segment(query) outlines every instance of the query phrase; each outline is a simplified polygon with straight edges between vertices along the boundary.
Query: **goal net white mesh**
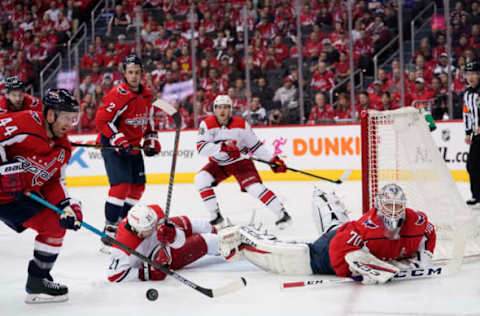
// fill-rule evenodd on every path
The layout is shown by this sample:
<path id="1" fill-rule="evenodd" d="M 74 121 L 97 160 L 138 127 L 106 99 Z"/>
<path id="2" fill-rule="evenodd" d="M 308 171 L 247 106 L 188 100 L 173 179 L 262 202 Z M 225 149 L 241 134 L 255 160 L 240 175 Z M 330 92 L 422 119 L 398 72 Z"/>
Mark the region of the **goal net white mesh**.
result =
<path id="1" fill-rule="evenodd" d="M 362 113 L 362 170 L 363 206 L 364 212 L 372 207 L 378 190 L 386 183 L 395 182 L 403 188 L 406 194 L 408 207 L 425 212 L 432 223 L 436 226 L 437 236 L 437 245 L 433 259 L 450 259 L 480 254 L 480 240 L 477 222 L 478 218 L 474 217 L 471 209 L 466 206 L 448 169 L 442 158 L 436 145 L 431 135 L 424 117 L 415 108 L 408 107 L 397 110 L 389 111 L 370 111 Z"/>

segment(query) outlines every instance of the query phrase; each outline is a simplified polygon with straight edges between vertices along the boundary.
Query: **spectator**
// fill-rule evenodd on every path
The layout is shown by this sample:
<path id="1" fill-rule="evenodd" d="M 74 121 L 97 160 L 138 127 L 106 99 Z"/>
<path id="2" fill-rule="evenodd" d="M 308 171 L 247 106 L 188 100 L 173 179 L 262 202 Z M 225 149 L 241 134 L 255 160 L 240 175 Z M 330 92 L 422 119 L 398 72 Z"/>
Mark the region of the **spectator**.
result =
<path id="1" fill-rule="evenodd" d="M 95 104 L 88 103 L 90 104 L 86 104 L 81 116 L 80 128 L 80 132 L 83 133 L 95 133 L 96 131 L 96 124 L 95 119 L 96 109 Z"/>
<path id="2" fill-rule="evenodd" d="M 267 117 L 266 116 L 266 112 L 265 108 L 261 105 L 260 100 L 258 96 L 253 96 L 251 102 L 250 109 L 245 110 L 242 116 L 248 121 L 250 122 L 251 126 L 261 126 L 265 125 Z"/>
<path id="3" fill-rule="evenodd" d="M 243 114 L 247 109 L 247 102 L 236 98 L 235 92 L 235 88 L 233 87 L 229 87 L 227 91 L 227 95 L 229 96 L 232 101 L 232 113 L 233 115 L 242 116 Z"/>
<path id="4" fill-rule="evenodd" d="M 114 14 L 110 20 L 107 27 L 107 36 L 109 36 L 114 28 L 120 31 L 125 32 L 127 27 L 131 24 L 131 18 L 128 13 L 124 12 L 124 7 L 120 4 L 115 6 L 115 12 Z"/>
<path id="5" fill-rule="evenodd" d="M 74 34 L 77 32 L 79 24 L 80 15 L 80 11 L 81 1 L 67 0 L 67 2 L 66 6 L 63 11 L 63 12 L 65 16 L 72 24 L 72 33 Z"/>
<path id="6" fill-rule="evenodd" d="M 391 94 L 387 91 L 386 91 L 382 93 L 381 102 L 381 104 L 379 110 L 383 111 L 386 110 L 392 110 L 397 109 L 400 107 L 396 104 L 394 104 L 392 103 Z"/>
<path id="7" fill-rule="evenodd" d="M 283 119 L 283 115 L 280 109 L 274 109 L 270 114 L 268 118 L 268 125 L 281 125 L 285 124 L 284 120 Z"/>
<path id="8" fill-rule="evenodd" d="M 308 124 L 313 124 L 331 121 L 333 120 L 335 113 L 334 109 L 331 105 L 326 103 L 326 98 L 323 92 L 317 92 L 315 95 L 315 105 L 312 109 L 309 116 Z"/>
<path id="9" fill-rule="evenodd" d="M 39 36 L 35 36 L 34 41 L 30 48 L 28 49 L 27 56 L 28 61 L 31 62 L 35 73 L 39 73 L 48 55 L 46 48 L 41 45 Z"/>
<path id="10" fill-rule="evenodd" d="M 240 78 L 237 78 L 235 81 L 235 98 L 236 98 L 242 101 L 246 101 L 247 97 L 246 96 L 246 89 L 244 84 L 244 80 Z"/>
<path id="11" fill-rule="evenodd" d="M 371 105 L 377 109 L 378 109 L 382 108 L 381 103 L 382 105 L 382 100 L 381 102 L 382 96 L 382 82 L 378 80 L 376 81 L 374 81 L 373 90 L 374 91 L 369 92 L 369 98 Z"/>
<path id="12" fill-rule="evenodd" d="M 333 64 L 333 68 L 335 72 L 335 76 L 336 80 L 337 81 L 339 82 L 349 77 L 350 73 L 349 68 L 350 70 L 349 64 L 349 60 L 347 60 L 347 56 L 345 52 L 341 52 L 339 61 Z"/>
<path id="13" fill-rule="evenodd" d="M 84 79 L 80 85 L 79 88 L 83 96 L 84 95 L 89 94 L 93 95 L 95 91 L 95 85 L 92 81 L 92 76 L 90 75 L 86 75 Z"/>
<path id="14" fill-rule="evenodd" d="M 88 69 L 92 68 L 93 63 L 96 62 L 100 65 L 104 64 L 103 63 L 103 56 L 96 53 L 95 47 L 94 44 L 89 44 L 88 47 L 87 52 L 82 58 L 80 63 L 80 67 L 83 69 Z"/>
<path id="15" fill-rule="evenodd" d="M 357 119 L 360 119 L 360 114 L 361 116 L 362 111 L 364 111 L 372 109 L 376 109 L 376 108 L 371 102 L 369 98 L 368 93 L 367 91 L 363 91 L 359 93 L 358 98 L 358 102 L 355 107 L 355 113 L 354 117 Z"/>
<path id="16" fill-rule="evenodd" d="M 448 67 L 449 69 L 448 60 L 448 54 L 445 52 L 440 55 L 439 61 L 433 72 L 435 75 L 439 75 L 442 73 L 447 73 L 448 75 Z M 450 68 L 453 75 L 454 74 L 456 70 L 455 66 L 454 66 L 450 64 Z"/>
<path id="17" fill-rule="evenodd" d="M 311 83 L 312 89 L 319 91 L 326 91 L 331 89 L 335 85 L 335 81 L 334 76 L 330 71 L 327 71 L 326 64 L 323 62 L 318 62 L 318 64 L 310 69 L 313 73 Z"/>
<path id="18" fill-rule="evenodd" d="M 415 81 L 415 89 L 412 93 L 412 97 L 413 101 L 422 100 L 428 100 L 433 99 L 434 95 L 433 96 L 433 91 L 428 89 L 425 89 L 425 80 L 422 78 L 416 78 Z M 405 104 L 408 105 L 410 104 Z"/>
<path id="19" fill-rule="evenodd" d="M 288 76 L 283 79 L 283 85 L 275 91 L 273 101 L 280 103 L 283 115 L 282 120 L 284 117 L 286 121 L 290 123 L 298 123 L 299 121 L 298 105 L 297 94 L 297 89 L 292 83 L 292 79 Z"/>
<path id="20" fill-rule="evenodd" d="M 339 94 L 335 108 L 334 115 L 334 120 L 341 120 L 352 119 L 353 117 L 348 95 L 343 92 Z"/>
<path id="21" fill-rule="evenodd" d="M 54 24 L 58 22 L 58 15 L 60 11 L 60 9 L 57 5 L 57 2 L 55 1 L 50 1 L 49 4 L 50 5 L 48 10 L 45 11 L 44 15 L 48 15 L 51 22 L 52 21 Z"/>
<path id="22" fill-rule="evenodd" d="M 252 94 L 258 96 L 260 104 L 268 111 L 272 110 L 274 105 L 272 101 L 273 95 L 274 94 L 270 87 L 268 87 L 267 82 L 264 76 L 260 77 L 254 81 L 252 89 Z"/>
<path id="23" fill-rule="evenodd" d="M 274 46 L 270 45 L 269 45 L 267 49 L 267 53 L 266 56 L 262 62 L 261 66 L 262 72 L 267 72 L 270 70 L 275 70 L 281 68 L 282 64 L 276 59 L 275 54 L 275 50 Z"/>

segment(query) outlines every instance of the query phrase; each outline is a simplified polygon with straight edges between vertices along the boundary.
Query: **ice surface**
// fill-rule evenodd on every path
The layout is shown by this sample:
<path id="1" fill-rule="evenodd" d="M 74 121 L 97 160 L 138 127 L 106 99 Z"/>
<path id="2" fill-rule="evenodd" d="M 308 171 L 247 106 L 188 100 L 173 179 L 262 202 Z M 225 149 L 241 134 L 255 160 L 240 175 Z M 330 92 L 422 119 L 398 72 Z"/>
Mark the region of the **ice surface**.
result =
<path id="1" fill-rule="evenodd" d="M 480 261 L 464 263 L 459 274 L 447 278 L 396 282 L 382 286 L 365 286 L 354 284 L 337 285 L 326 288 L 280 290 L 280 283 L 305 278 L 281 276 L 263 272 L 247 262 L 226 263 L 219 257 L 207 257 L 178 272 L 184 277 L 205 287 L 216 287 L 241 276 L 247 278 L 248 286 L 237 293 L 211 299 L 170 278 L 162 282 L 144 282 L 112 284 L 106 280 L 107 256 L 99 252 L 100 242 L 96 235 L 85 229 L 67 233 L 62 251 L 52 272 L 55 279 L 68 285 L 70 290 L 70 300 L 65 303 L 37 305 L 28 305 L 24 303 L 27 264 L 32 255 L 34 232 L 28 230 L 21 234 L 16 233 L 0 223 L 0 251 L 2 263 L 0 273 L 0 315 L 89 315 L 210 315 L 412 315 L 480 315 Z M 360 213 L 360 182 L 347 182 L 341 185 L 313 182 L 267 182 L 267 186 L 277 193 L 293 217 L 295 224 L 285 231 L 278 232 L 274 227 L 274 215 L 246 193 L 240 193 L 237 183 L 223 183 L 217 190 L 222 213 L 236 223 L 245 224 L 249 221 L 252 211 L 256 209 L 257 221 L 261 221 L 268 230 L 283 239 L 313 240 L 318 236 L 311 218 L 310 201 L 313 184 L 319 184 L 325 191 L 335 189 L 352 212 L 351 218 L 356 218 Z M 89 187 L 85 188 L 71 188 L 70 193 L 84 202 L 84 220 L 102 230 L 104 218 L 103 205 L 108 187 Z M 179 184 L 174 187 L 171 214 L 208 218 L 193 184 Z M 144 197 L 144 202 L 165 205 L 167 185 L 148 185 Z M 148 288 L 156 288 L 160 294 L 158 300 L 153 302 L 147 300 L 145 295 Z M 459 182 L 458 186 L 463 196 L 468 199 L 468 184 Z"/>

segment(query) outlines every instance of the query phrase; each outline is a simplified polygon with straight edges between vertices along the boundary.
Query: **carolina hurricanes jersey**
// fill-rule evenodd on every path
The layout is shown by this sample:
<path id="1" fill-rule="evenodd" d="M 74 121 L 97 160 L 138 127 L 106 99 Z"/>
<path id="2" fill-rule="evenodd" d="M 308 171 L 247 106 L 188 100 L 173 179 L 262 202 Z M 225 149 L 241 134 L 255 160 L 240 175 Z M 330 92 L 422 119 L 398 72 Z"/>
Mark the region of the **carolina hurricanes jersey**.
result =
<path id="1" fill-rule="evenodd" d="M 249 152 L 261 159 L 269 161 L 273 158 L 273 154 L 266 149 L 264 147 L 247 122 L 242 118 L 238 116 L 232 116 L 230 120 L 226 126 L 221 126 L 218 122 L 215 115 L 210 115 L 200 123 L 197 138 L 197 150 L 200 155 L 208 157 L 212 161 L 216 162 L 220 165 L 227 165 L 242 159 L 241 157 L 234 160 L 229 158 L 228 154 L 220 150 L 222 142 L 227 141 L 234 141 L 241 152 L 245 153 Z"/>
<path id="2" fill-rule="evenodd" d="M 331 264 L 337 275 L 345 277 L 350 274 L 348 263 L 344 259 L 346 254 L 364 247 L 368 248 L 371 254 L 380 259 L 385 261 L 402 259 L 410 257 L 423 247 L 433 253 L 436 242 L 436 235 L 434 227 L 428 220 L 426 215 L 421 212 L 406 208 L 406 214 L 405 221 L 400 231 L 400 238 L 396 240 L 387 239 L 384 235 L 384 228 L 382 220 L 377 214 L 375 208 L 372 208 L 358 220 L 345 223 L 338 229 L 336 234 L 331 241 L 329 249 L 329 253 Z"/>
<path id="3" fill-rule="evenodd" d="M 0 155 L 3 162 L 9 162 L 20 161 L 25 172 L 27 184 L 27 191 L 35 191 L 40 193 L 46 200 L 55 205 L 69 196 L 65 188 L 65 170 L 71 155 L 71 146 L 67 136 L 52 139 L 48 138 L 46 132 L 44 124 L 45 120 L 42 113 L 31 111 L 21 111 L 5 114 L 0 116 Z M 14 198 L 10 195 L 4 193 L 0 193 L 0 204 L 5 204 L 11 202 Z"/>
<path id="4" fill-rule="evenodd" d="M 112 88 L 104 98 L 104 104 L 97 110 L 96 121 L 97 129 L 104 137 L 109 138 L 114 134 L 120 132 L 124 134 L 132 146 L 139 146 L 142 139 L 145 133 L 153 130 L 154 126 L 153 119 L 153 110 L 152 105 L 153 97 L 152 92 L 148 89 L 141 87 L 138 93 L 133 92 L 125 82 L 122 83 Z"/>
<path id="5" fill-rule="evenodd" d="M 42 112 L 43 109 L 41 100 L 35 97 L 28 94 L 25 94 L 22 111 L 23 110 L 30 110 L 35 111 Z M 14 112 L 9 105 L 9 101 L 8 101 L 6 96 L 3 96 L 0 100 L 0 114 L 3 114 L 9 112 Z"/>

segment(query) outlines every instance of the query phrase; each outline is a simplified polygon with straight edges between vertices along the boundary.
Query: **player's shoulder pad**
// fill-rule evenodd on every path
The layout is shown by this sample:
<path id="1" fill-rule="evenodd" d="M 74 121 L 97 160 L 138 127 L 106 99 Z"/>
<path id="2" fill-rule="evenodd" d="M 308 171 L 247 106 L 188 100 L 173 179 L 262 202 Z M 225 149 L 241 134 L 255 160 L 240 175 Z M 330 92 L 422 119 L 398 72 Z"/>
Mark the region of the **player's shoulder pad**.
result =
<path id="1" fill-rule="evenodd" d="M 408 208 L 407 207 L 405 211 L 406 213 L 405 220 L 405 224 L 409 226 L 416 227 L 420 227 L 422 228 L 426 226 L 428 222 L 428 218 L 426 214 L 420 211 L 416 211 L 412 209 Z"/>
<path id="2" fill-rule="evenodd" d="M 234 116 L 236 115 L 232 116 L 230 123 L 228 126 L 228 128 L 239 128 L 244 129 L 246 126 L 246 120 L 243 118 L 239 116 Z"/>
<path id="3" fill-rule="evenodd" d="M 143 240 L 126 228 L 127 221 L 126 218 L 119 224 L 117 234 L 115 239 L 126 246 L 132 249 L 136 249 L 138 246 L 142 241 Z M 121 248 L 116 245 L 113 245 L 113 247 L 117 248 L 124 252 L 128 255 L 130 255 L 130 253 Z"/>
<path id="4" fill-rule="evenodd" d="M 209 129 L 215 128 L 219 128 L 220 126 L 215 116 L 216 115 L 210 115 L 202 121 L 205 125 L 206 128 Z"/>

